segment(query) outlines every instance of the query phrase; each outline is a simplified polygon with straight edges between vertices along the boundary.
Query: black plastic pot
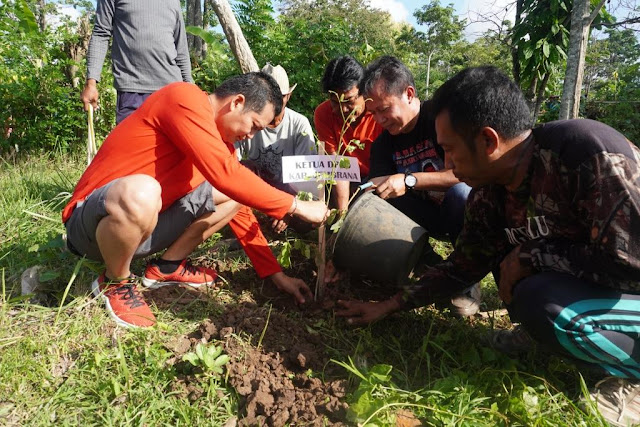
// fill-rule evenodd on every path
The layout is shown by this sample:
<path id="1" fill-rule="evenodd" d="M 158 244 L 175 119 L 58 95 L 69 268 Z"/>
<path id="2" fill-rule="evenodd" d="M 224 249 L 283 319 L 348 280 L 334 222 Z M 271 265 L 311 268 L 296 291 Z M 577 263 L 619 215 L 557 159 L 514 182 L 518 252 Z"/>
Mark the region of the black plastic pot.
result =
<path id="1" fill-rule="evenodd" d="M 380 282 L 389 282 L 401 285 L 406 282 L 428 241 L 428 235 L 424 229 L 400 211 L 373 193 L 369 192 L 362 195 L 350 208 L 336 237 L 333 262 L 338 268 L 352 271 Z"/>

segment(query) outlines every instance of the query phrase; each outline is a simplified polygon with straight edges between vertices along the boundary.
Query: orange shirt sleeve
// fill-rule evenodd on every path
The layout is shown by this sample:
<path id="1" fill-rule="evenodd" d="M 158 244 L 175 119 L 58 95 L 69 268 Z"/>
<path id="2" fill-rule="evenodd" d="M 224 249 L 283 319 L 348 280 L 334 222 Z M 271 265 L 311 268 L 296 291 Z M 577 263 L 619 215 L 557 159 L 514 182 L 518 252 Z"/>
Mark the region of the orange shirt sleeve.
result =
<path id="1" fill-rule="evenodd" d="M 248 257 L 249 257 L 259 277 L 264 278 L 281 271 L 280 267 L 269 247 L 267 242 L 252 211 L 245 206 L 233 217 L 229 224 L 232 230 L 238 239 Z"/>

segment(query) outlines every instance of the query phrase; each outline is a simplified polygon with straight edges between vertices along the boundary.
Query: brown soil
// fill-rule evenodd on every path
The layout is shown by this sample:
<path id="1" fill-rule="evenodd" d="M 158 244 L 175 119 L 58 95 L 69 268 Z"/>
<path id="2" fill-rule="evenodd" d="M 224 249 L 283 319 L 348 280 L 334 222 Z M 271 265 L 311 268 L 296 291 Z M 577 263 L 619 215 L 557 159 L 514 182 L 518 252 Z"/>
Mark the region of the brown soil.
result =
<path id="1" fill-rule="evenodd" d="M 250 298 L 221 298 L 211 289 L 195 290 L 183 287 L 165 287 L 146 293 L 145 297 L 159 308 L 177 313 L 189 310 L 190 306 L 200 300 L 209 298 L 220 303 L 221 313 L 201 322 L 198 329 L 188 335 L 179 337 L 165 345 L 176 355 L 170 361 L 180 375 L 173 385 L 174 390 L 192 400 L 199 399 L 203 393 L 197 374 L 188 363 L 182 361 L 182 356 L 195 348 L 198 343 L 222 342 L 225 353 L 231 357 L 225 372 L 226 384 L 234 389 L 240 398 L 238 425 L 243 426 L 265 425 L 274 426 L 292 425 L 347 426 L 346 417 L 348 406 L 345 401 L 346 385 L 344 370 L 330 362 L 321 336 L 313 326 L 316 322 L 331 318 L 337 299 L 385 299 L 396 291 L 387 286 L 381 286 L 356 278 L 346 277 L 337 284 L 327 288 L 323 300 L 319 302 L 308 302 L 303 308 L 295 305 L 291 296 L 282 293 L 269 283 L 264 283 L 250 270 L 231 271 L 222 262 L 216 266 L 228 281 L 228 285 L 223 285 L 234 295 L 250 294 Z M 311 286 L 315 281 L 314 268 L 309 260 L 297 259 L 289 275 L 301 278 Z M 197 264 L 206 265 L 206 260 L 200 259 Z"/>
<path id="2" fill-rule="evenodd" d="M 267 425 L 272 426 L 292 425 L 319 426 L 328 425 L 343 426 L 348 406 L 344 401 L 346 382 L 341 379 L 328 379 L 322 380 L 313 375 L 327 374 L 328 359 L 320 338 L 306 330 L 306 322 L 286 315 L 274 309 L 270 310 L 251 303 L 245 303 L 227 308 L 222 314 L 200 324 L 199 329 L 186 336 L 181 336 L 165 345 L 176 355 L 171 361 L 180 372 L 180 363 L 187 369 L 186 362 L 181 362 L 182 356 L 193 349 L 199 343 L 222 341 L 225 353 L 232 357 L 226 368 L 227 384 L 235 389 L 240 398 L 239 426 Z M 185 373 L 173 386 L 174 390 L 194 400 L 200 398 L 203 392 L 194 373 Z"/>

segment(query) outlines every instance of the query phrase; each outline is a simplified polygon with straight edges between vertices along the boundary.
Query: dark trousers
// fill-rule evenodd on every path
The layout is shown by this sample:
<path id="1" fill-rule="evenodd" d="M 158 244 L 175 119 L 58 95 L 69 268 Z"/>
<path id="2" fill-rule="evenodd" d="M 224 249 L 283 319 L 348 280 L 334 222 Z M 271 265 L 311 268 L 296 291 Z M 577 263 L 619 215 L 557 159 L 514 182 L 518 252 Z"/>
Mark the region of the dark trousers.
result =
<path id="1" fill-rule="evenodd" d="M 631 294 L 600 286 L 567 274 L 552 272 L 542 272 L 524 279 L 515 286 L 513 300 L 509 310 L 513 321 L 520 322 L 527 332 L 537 341 L 557 351 L 568 355 L 599 368 L 609 375 L 620 377 L 640 379 L 640 294 Z"/>
<path id="2" fill-rule="evenodd" d="M 464 221 L 464 212 L 467 198 L 471 190 L 469 186 L 463 183 L 459 183 L 448 189 L 445 195 L 444 199 L 440 205 L 429 199 L 424 199 L 410 193 L 400 197 L 391 199 L 387 201 L 425 229 L 430 235 L 441 239 L 448 238 L 454 245 L 458 235 L 462 229 Z"/>
<path id="3" fill-rule="evenodd" d="M 116 113 L 116 124 L 118 124 L 136 110 L 146 99 L 152 93 L 142 93 L 120 92 L 120 90 L 117 94 Z"/>

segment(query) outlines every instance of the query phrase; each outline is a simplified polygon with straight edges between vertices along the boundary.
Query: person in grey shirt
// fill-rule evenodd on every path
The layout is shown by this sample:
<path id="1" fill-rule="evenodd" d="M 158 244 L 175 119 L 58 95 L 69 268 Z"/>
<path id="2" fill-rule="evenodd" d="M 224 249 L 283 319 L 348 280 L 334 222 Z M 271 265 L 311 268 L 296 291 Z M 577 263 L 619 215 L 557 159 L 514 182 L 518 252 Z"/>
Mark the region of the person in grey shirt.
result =
<path id="1" fill-rule="evenodd" d="M 87 54 L 87 80 L 81 96 L 86 111 L 90 104 L 97 108 L 99 95 L 97 86 L 110 39 L 112 39 L 111 56 L 113 64 L 114 85 L 117 91 L 116 123 L 120 122 L 139 107 L 149 94 L 170 83 L 178 81 L 193 82 L 191 75 L 191 66 L 181 8 L 179 0 L 98 0 L 97 5 L 96 19 Z"/>
<path id="2" fill-rule="evenodd" d="M 318 195 L 317 182 L 311 181 L 287 184 L 283 183 L 282 160 L 283 156 L 304 155 L 317 155 L 317 148 L 309 120 L 301 114 L 286 107 L 287 104 L 296 85 L 290 86 L 287 74 L 283 67 L 279 65 L 275 67 L 268 63 L 261 70 L 272 76 L 280 87 L 283 97 L 283 108 L 281 113 L 266 127 L 261 131 L 256 133 L 253 138 L 239 141 L 235 145 L 237 150 L 238 158 L 264 180 L 273 186 L 294 195 L 301 191 L 310 192 L 316 199 Z M 283 231 L 286 227 L 286 223 L 279 221 L 273 225 L 276 231 Z M 290 225 L 299 231 L 295 223 Z M 303 228 L 307 228 L 305 223 Z"/>

